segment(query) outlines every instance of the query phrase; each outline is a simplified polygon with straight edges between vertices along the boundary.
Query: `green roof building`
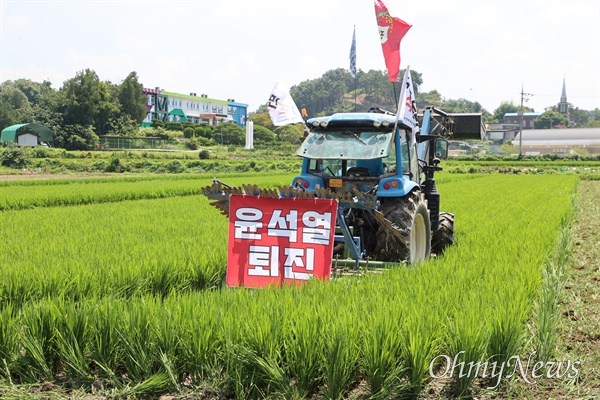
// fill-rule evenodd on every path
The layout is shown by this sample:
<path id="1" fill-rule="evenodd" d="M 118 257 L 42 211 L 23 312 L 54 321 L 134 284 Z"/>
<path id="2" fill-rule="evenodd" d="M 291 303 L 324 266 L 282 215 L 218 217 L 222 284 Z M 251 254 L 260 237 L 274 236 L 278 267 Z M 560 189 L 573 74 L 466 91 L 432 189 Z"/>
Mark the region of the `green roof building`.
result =
<path id="1" fill-rule="evenodd" d="M 20 146 L 29 146 L 34 147 L 40 144 L 45 143 L 49 145 L 53 145 L 53 134 L 51 129 L 42 125 L 34 123 L 28 123 L 24 124 L 19 124 L 10 126 L 2 130 L 0 138 L 0 142 L 16 143 Z"/>

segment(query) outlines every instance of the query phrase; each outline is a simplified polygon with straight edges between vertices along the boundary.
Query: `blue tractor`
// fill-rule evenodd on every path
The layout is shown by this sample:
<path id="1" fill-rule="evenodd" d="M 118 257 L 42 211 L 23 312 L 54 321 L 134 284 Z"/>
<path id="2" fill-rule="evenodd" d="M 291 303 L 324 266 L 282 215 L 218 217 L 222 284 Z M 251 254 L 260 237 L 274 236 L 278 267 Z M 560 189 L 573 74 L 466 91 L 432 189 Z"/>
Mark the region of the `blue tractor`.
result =
<path id="1" fill-rule="evenodd" d="M 432 253 L 439 254 L 454 242 L 454 214 L 440 212 L 440 195 L 436 188 L 434 173 L 441 170 L 440 159 L 447 157 L 447 137 L 481 139 L 483 132 L 480 114 L 449 114 L 429 106 L 420 118 L 420 131 L 413 136 L 412 129 L 390 112 L 375 108 L 365 113 L 341 113 L 330 116 L 308 119 L 307 124 L 310 130 L 298 152 L 303 159 L 302 173 L 294 179 L 292 186 L 310 192 L 317 192 L 323 188 L 338 196 L 349 193 L 370 195 L 376 199 L 376 207 L 369 206 L 355 197 L 355 201 L 340 202 L 339 224 L 343 235 L 335 249 L 338 254 L 344 251 L 357 261 L 367 257 L 380 261 L 415 263 L 427 259 Z"/>
<path id="2" fill-rule="evenodd" d="M 234 193 L 242 193 L 260 196 L 336 198 L 339 202 L 337 220 L 338 226 L 334 256 L 350 257 L 357 267 L 362 260 L 397 263 L 401 262 L 413 264 L 429 258 L 431 254 L 441 254 L 446 247 L 454 243 L 454 214 L 440 212 L 440 195 L 436 188 L 434 174 L 442 169 L 439 165 L 441 159 L 447 156 L 448 138 L 467 139 L 482 139 L 484 132 L 480 114 L 449 114 L 429 106 L 419 118 L 420 129 L 414 135 L 412 129 L 393 113 L 377 108 L 361 113 L 340 113 L 329 116 L 307 119 L 306 138 L 296 154 L 303 157 L 302 172 L 293 181 L 291 186 L 282 188 L 276 193 L 248 185 L 241 189 L 228 187 L 218 181 L 204 189 L 204 194 L 216 201 L 212 203 L 227 214 L 228 196 Z"/>

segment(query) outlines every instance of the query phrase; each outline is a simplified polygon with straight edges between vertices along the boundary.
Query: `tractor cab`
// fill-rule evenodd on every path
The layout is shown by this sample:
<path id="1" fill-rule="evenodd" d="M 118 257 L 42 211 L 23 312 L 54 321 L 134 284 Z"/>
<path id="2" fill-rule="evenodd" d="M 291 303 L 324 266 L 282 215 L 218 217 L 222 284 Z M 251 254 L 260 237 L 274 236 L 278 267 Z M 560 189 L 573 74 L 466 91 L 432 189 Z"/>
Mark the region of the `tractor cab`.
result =
<path id="1" fill-rule="evenodd" d="M 351 193 L 355 189 L 361 192 L 375 194 L 382 197 L 394 197 L 403 195 L 419 184 L 419 170 L 416 151 L 411 143 L 410 129 L 400 121 L 396 127 L 396 117 L 392 114 L 370 112 L 368 113 L 340 113 L 327 117 L 313 118 L 306 121 L 311 130 L 296 154 L 304 158 L 301 175 L 294 178 L 293 185 L 311 192 L 320 188 L 329 188 L 335 192 Z"/>

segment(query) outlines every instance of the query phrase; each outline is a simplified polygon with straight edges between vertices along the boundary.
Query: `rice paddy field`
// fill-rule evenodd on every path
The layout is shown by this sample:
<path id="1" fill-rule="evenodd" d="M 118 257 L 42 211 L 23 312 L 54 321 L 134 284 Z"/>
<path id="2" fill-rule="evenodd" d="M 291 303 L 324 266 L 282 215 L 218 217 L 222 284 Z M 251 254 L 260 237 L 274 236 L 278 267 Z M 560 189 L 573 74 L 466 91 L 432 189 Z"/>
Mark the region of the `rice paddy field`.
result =
<path id="1" fill-rule="evenodd" d="M 213 177 L 201 175 L 44 180 L 0 182 L 0 397 L 12 394 L 11 388 L 45 383 L 63 395 L 102 398 L 152 398 L 164 394 L 193 393 L 200 398 L 271 399 L 413 398 L 439 396 L 502 395 L 506 382 L 489 391 L 480 379 L 465 375 L 437 381 L 430 374 L 444 368 L 438 356 L 461 354 L 464 362 L 505 361 L 514 355 L 527 356 L 535 351 L 536 360 L 552 360 L 555 356 L 559 292 L 571 245 L 570 226 L 575 209 L 573 199 L 580 181 L 572 175 L 441 174 L 437 180 L 442 197 L 442 210 L 455 213 L 456 244 L 442 256 L 415 266 L 397 266 L 384 273 L 334 279 L 330 282 L 313 281 L 301 287 L 276 290 L 247 290 L 222 287 L 227 255 L 227 221 L 199 192 Z M 266 188 L 289 184 L 295 174 L 262 172 L 219 177 L 230 184 L 255 183 Z"/>

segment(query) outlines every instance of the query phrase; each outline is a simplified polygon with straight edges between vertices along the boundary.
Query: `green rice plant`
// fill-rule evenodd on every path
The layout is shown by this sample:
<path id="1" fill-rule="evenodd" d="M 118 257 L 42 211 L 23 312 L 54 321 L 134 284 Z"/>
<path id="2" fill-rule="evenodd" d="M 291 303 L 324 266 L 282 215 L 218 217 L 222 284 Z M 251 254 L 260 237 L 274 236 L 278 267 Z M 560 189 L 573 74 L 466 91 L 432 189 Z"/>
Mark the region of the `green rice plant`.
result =
<path id="1" fill-rule="evenodd" d="M 522 292 L 515 291 L 495 295 L 493 303 L 497 304 L 496 313 L 490 316 L 488 351 L 490 361 L 495 362 L 499 365 L 508 362 L 511 357 L 518 354 L 524 343 L 526 332 L 526 327 L 525 323 L 531 308 L 526 306 L 531 304 Z"/>
<path id="2" fill-rule="evenodd" d="M 453 310 L 454 317 L 448 323 L 448 329 L 446 334 L 445 341 L 448 345 L 448 351 L 450 356 L 457 356 L 458 363 L 457 364 L 458 368 L 452 371 L 452 377 L 458 390 L 459 396 L 467 395 L 474 380 L 478 377 L 473 369 L 473 365 L 483 361 L 486 355 L 487 329 L 485 322 L 488 318 L 483 319 L 479 310 L 485 310 L 487 304 L 485 303 L 476 307 L 464 308 L 461 310 Z M 472 292 L 465 292 L 467 298 L 474 295 Z"/>
<path id="3" fill-rule="evenodd" d="M 22 347 L 22 354 L 15 368 L 17 373 L 24 381 L 33 383 L 41 380 L 52 381 L 59 366 L 60 354 L 55 337 L 56 327 L 60 318 L 60 306 L 65 305 L 58 300 L 55 304 L 50 299 L 28 307 L 21 311 L 21 325 L 19 342 Z"/>
<path id="4" fill-rule="evenodd" d="M 93 373 L 98 376 L 115 384 L 119 382 L 117 375 L 122 364 L 124 350 L 119 335 L 118 330 L 121 325 L 123 311 L 120 302 L 110 297 L 107 297 L 100 301 L 94 297 L 87 300 L 95 305 L 88 308 L 90 311 L 89 326 L 89 350 L 94 369 Z"/>
<path id="5" fill-rule="evenodd" d="M 5 378 L 10 379 L 10 367 L 15 354 L 15 350 L 17 342 L 17 329 L 15 325 L 15 317 L 12 306 L 9 304 L 0 310 L 0 377 L 4 376 Z"/>
<path id="6" fill-rule="evenodd" d="M 562 289 L 562 279 L 557 270 L 554 261 L 549 260 L 546 267 L 543 271 L 543 280 L 539 302 L 535 311 L 535 346 L 538 359 L 545 362 L 550 360 L 555 351 L 557 331 L 559 320 L 559 305 Z"/>
<path id="7" fill-rule="evenodd" d="M 181 338 L 178 334 L 178 330 L 173 329 L 173 321 L 180 321 L 179 310 L 175 310 L 165 309 L 154 304 L 150 303 L 153 310 L 155 310 L 156 321 L 154 325 L 155 332 L 154 334 L 158 356 L 160 363 L 160 369 L 169 377 L 172 387 L 179 391 L 179 385 L 181 374 L 185 372 L 183 368 L 183 359 L 181 345 Z"/>
<path id="8" fill-rule="evenodd" d="M 322 375 L 321 356 L 324 352 L 324 343 L 323 339 L 327 333 L 325 329 L 323 318 L 323 308 L 315 304 L 314 306 L 306 309 L 298 307 L 294 318 L 290 318 L 287 339 L 284 343 L 285 348 L 284 352 L 286 364 L 291 378 L 295 383 L 296 390 L 301 396 L 308 397 L 313 395 L 322 383 L 323 379 Z"/>
<path id="9" fill-rule="evenodd" d="M 166 306 L 172 309 L 178 305 L 179 314 L 174 318 L 173 325 L 177 321 L 181 324 L 181 328 L 179 345 L 181 362 L 181 369 L 180 374 L 185 376 L 193 382 L 197 384 L 215 379 L 220 379 L 221 370 L 218 360 L 223 351 L 223 343 L 218 334 L 218 326 L 219 322 L 217 307 L 213 303 L 201 298 L 191 302 L 189 298 L 184 298 L 174 294 L 166 299 Z"/>
<path id="10" fill-rule="evenodd" d="M 237 398 L 258 398 L 265 397 L 267 392 L 263 374 L 260 367 L 256 362 L 267 355 L 272 348 L 279 343 L 270 344 L 264 342 L 264 336 L 269 330 L 267 317 L 257 310 L 253 313 L 252 320 L 248 320 L 244 309 L 246 302 L 251 303 L 255 297 L 263 296 L 265 293 L 249 292 L 242 290 L 225 297 L 219 315 L 221 322 L 219 336 L 223 343 L 223 356 L 222 364 L 225 377 L 223 384 L 224 390 L 233 392 Z M 255 326 L 259 333 L 252 332 Z M 253 335 L 252 339 L 247 339 L 248 335 Z M 263 303 L 265 307 L 269 303 Z"/>
<path id="11" fill-rule="evenodd" d="M 358 346 L 359 342 L 359 337 L 358 330 L 354 329 L 351 323 L 352 318 L 348 309 L 350 305 L 346 305 L 346 310 L 340 308 L 337 314 L 328 325 L 323 347 L 322 360 L 322 369 L 325 380 L 325 385 L 323 389 L 323 398 L 335 400 L 343 398 L 350 388 L 350 386 L 358 380 L 360 350 Z"/>
<path id="12" fill-rule="evenodd" d="M 401 330 L 402 334 L 401 345 L 402 357 L 405 363 L 407 371 L 407 377 L 413 393 L 418 394 L 429 377 L 429 366 L 432 359 L 436 356 L 440 346 L 440 331 L 433 310 L 421 310 L 415 314 L 407 315 L 404 321 Z"/>
<path id="13" fill-rule="evenodd" d="M 90 383 L 94 380 L 89 373 L 87 358 L 84 352 L 85 352 L 86 341 L 80 341 L 72 327 L 67 326 L 56 331 L 56 338 L 57 346 L 60 357 L 66 368 L 66 377 L 73 382 L 83 382 Z"/>
<path id="14" fill-rule="evenodd" d="M 157 348 L 154 338 L 156 330 L 155 325 L 158 322 L 150 312 L 146 302 L 149 300 L 144 300 L 143 307 L 135 306 L 129 303 L 124 306 L 124 319 L 121 321 L 122 325 L 117 328 L 117 334 L 121 343 L 123 367 L 127 373 L 127 380 L 134 382 L 142 382 L 151 377 L 154 373 L 158 372 L 159 361 L 158 356 L 160 353 Z"/>
<path id="15" fill-rule="evenodd" d="M 373 398 L 387 398 L 391 391 L 399 391 L 401 377 L 404 377 L 407 371 L 403 363 L 401 356 L 400 343 L 397 336 L 389 333 L 399 331 L 398 319 L 392 320 L 389 316 L 384 316 L 383 320 L 373 325 L 366 325 L 365 330 L 361 333 L 363 334 L 364 344 L 362 345 L 364 370 L 366 380 Z"/>

